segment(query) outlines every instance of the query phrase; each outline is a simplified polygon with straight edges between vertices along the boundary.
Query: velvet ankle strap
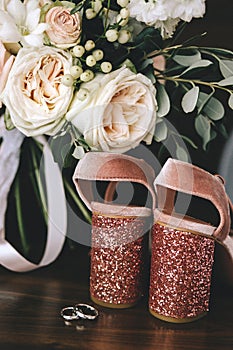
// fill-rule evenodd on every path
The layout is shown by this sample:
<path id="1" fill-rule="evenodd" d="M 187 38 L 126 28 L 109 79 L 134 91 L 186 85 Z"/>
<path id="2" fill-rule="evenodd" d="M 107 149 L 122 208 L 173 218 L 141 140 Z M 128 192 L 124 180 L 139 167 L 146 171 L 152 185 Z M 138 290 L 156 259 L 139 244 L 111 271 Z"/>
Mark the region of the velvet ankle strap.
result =
<path id="1" fill-rule="evenodd" d="M 111 201 L 116 187 L 117 182 L 133 182 L 142 184 L 148 189 L 151 194 L 153 203 L 153 208 L 155 208 L 155 195 L 153 187 L 153 183 L 155 176 L 154 171 L 144 160 L 135 158 L 131 156 L 104 152 L 89 152 L 79 161 L 74 173 L 73 178 L 77 191 L 80 197 L 89 209 L 92 210 L 91 202 L 94 201 L 91 181 L 111 181 L 106 191 L 105 196 L 105 201 Z"/>
<path id="2" fill-rule="evenodd" d="M 161 171 L 155 180 L 154 185 L 156 187 L 158 198 L 158 206 L 160 210 L 165 210 L 166 212 L 171 214 L 173 210 L 176 191 L 185 193 L 209 200 L 216 208 L 220 216 L 220 222 L 218 227 L 213 231 L 213 236 L 220 241 L 224 241 L 228 235 L 230 230 L 230 215 L 228 198 L 226 194 L 224 184 L 219 176 L 215 176 L 200 168 L 191 164 L 169 158 L 163 167 Z"/>

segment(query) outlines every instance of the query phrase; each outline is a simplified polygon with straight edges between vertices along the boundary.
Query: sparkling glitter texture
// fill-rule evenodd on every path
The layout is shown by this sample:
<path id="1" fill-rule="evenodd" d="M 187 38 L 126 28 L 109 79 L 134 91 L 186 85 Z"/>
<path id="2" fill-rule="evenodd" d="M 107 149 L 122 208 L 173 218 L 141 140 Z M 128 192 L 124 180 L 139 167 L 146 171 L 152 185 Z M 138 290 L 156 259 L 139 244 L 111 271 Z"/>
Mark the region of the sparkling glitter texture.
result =
<path id="1" fill-rule="evenodd" d="M 151 311 L 161 315 L 180 319 L 185 318 L 196 317 L 207 311 L 208 311 L 211 279 L 214 251 L 214 240 L 200 235 L 182 231 L 164 226 L 157 223 L 153 225 L 152 234 L 152 250 L 150 284 L 149 307 Z"/>
<path id="2" fill-rule="evenodd" d="M 104 303 L 111 304 L 112 307 L 121 305 L 127 307 L 137 302 L 142 295 L 143 291 L 143 285 L 144 261 L 146 250 L 147 235 L 144 234 L 145 218 L 133 217 L 110 217 L 99 215 L 94 213 L 92 221 L 92 239 L 91 260 L 90 283 L 90 293 L 92 297 Z"/>

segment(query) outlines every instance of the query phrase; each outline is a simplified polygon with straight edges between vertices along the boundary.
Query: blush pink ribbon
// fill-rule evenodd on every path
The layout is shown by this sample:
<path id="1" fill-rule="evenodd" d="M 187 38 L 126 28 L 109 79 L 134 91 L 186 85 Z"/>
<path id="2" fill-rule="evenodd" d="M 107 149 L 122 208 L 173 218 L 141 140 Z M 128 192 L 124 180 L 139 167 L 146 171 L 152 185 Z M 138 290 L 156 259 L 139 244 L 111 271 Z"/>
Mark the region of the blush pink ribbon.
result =
<path id="1" fill-rule="evenodd" d="M 24 137 L 17 129 L 11 131 L 7 131 L 4 126 L 3 118 L 0 118 L 0 136 L 3 140 L 0 146 L 0 234 L 0 264 L 10 270 L 17 272 L 24 272 L 36 269 L 51 263 L 58 257 L 63 247 L 65 239 L 67 226 L 67 212 L 66 201 L 61 173 L 58 165 L 54 162 L 52 154 L 48 144 L 44 137 L 38 137 L 35 139 L 43 145 L 44 166 L 45 178 L 47 193 L 48 227 L 47 240 L 43 256 L 39 264 L 34 264 L 22 256 L 5 238 L 5 215 L 7 208 L 7 198 L 18 168 L 20 160 L 20 150 Z"/>

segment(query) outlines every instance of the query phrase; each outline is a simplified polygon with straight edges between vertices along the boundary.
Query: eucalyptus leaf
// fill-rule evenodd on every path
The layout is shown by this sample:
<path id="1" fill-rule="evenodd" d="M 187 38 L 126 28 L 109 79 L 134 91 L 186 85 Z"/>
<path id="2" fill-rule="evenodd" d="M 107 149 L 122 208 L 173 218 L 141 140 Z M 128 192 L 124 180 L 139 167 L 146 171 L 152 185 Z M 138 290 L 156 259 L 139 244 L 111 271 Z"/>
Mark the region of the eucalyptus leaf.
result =
<path id="1" fill-rule="evenodd" d="M 229 77 L 222 80 L 217 83 L 219 86 L 228 86 L 233 85 L 233 75 Z"/>
<path id="2" fill-rule="evenodd" d="M 225 126 L 226 125 L 220 124 L 218 128 L 218 130 L 222 136 L 226 139 L 227 139 L 229 135 Z"/>
<path id="3" fill-rule="evenodd" d="M 210 99 L 214 93 L 215 92 L 214 90 L 209 94 L 201 92 L 199 92 L 199 95 L 197 103 L 198 110 L 197 111 L 197 115 L 201 114 L 202 110 L 207 103 Z"/>
<path id="4" fill-rule="evenodd" d="M 201 114 L 197 116 L 195 120 L 195 127 L 196 131 L 201 138 L 202 138 L 203 144 L 203 149 L 206 150 L 206 147 L 208 143 L 211 139 L 211 126 L 209 121 L 208 118 Z"/>
<path id="5" fill-rule="evenodd" d="M 152 64 L 153 66 L 153 59 L 149 58 L 145 60 L 144 60 L 141 66 L 141 68 L 142 70 L 146 68 L 147 66 Z"/>
<path id="6" fill-rule="evenodd" d="M 219 61 L 219 64 L 220 70 L 223 76 L 226 78 L 233 76 L 233 60 L 223 60 Z"/>
<path id="7" fill-rule="evenodd" d="M 199 87 L 194 86 L 193 88 L 186 93 L 185 94 L 182 99 L 181 102 L 182 107 L 185 113 L 189 113 L 193 111 L 195 108 L 197 103 L 199 92 Z"/>
<path id="8" fill-rule="evenodd" d="M 166 90 L 164 86 L 165 85 L 158 85 L 157 88 L 157 94 L 156 96 L 158 105 L 158 109 L 157 113 L 158 117 L 163 117 L 169 113 L 170 109 L 170 100 Z"/>
<path id="9" fill-rule="evenodd" d="M 228 101 L 228 104 L 231 109 L 233 109 L 233 94 L 231 94 Z"/>
<path id="10" fill-rule="evenodd" d="M 135 66 L 130 59 L 126 59 L 122 64 L 122 66 L 125 66 L 131 70 L 132 72 L 137 73 L 136 67 Z"/>
<path id="11" fill-rule="evenodd" d="M 198 149 L 198 146 L 188 137 L 184 135 L 181 135 L 182 139 L 184 140 L 191 145 L 194 149 Z"/>
<path id="12" fill-rule="evenodd" d="M 168 130 L 166 123 L 163 121 L 161 121 L 156 124 L 156 125 L 154 137 L 155 141 L 159 142 L 163 141 L 167 138 Z"/>
<path id="13" fill-rule="evenodd" d="M 208 66 L 212 64 L 213 64 L 213 62 L 209 60 L 204 59 L 200 59 L 202 60 L 199 60 L 194 63 L 189 67 L 183 71 L 181 75 L 183 75 L 189 71 L 197 68 L 202 68 L 203 66 L 203 68 Z"/>
<path id="14" fill-rule="evenodd" d="M 192 55 L 175 55 L 173 58 L 174 61 L 183 66 L 188 67 L 193 64 L 197 61 L 201 60 L 201 55 L 199 51 L 196 51 L 196 53 Z"/>
<path id="15" fill-rule="evenodd" d="M 204 47 L 202 47 L 201 50 L 210 53 L 214 53 L 214 54 L 219 56 L 233 59 L 233 52 L 229 50 L 220 48 Z"/>
<path id="16" fill-rule="evenodd" d="M 71 146 L 68 142 L 67 144 L 63 145 L 61 149 L 61 154 L 63 162 L 65 161 L 65 159 L 68 155 L 70 151 Z"/>
<path id="17" fill-rule="evenodd" d="M 211 129 L 210 132 L 210 141 L 211 141 L 216 138 L 217 134 L 217 132 L 215 130 Z"/>
<path id="18" fill-rule="evenodd" d="M 189 158 L 188 159 L 188 155 L 185 149 L 179 145 L 177 145 L 176 148 L 176 157 L 180 160 L 186 162 L 188 162 Z"/>
<path id="19" fill-rule="evenodd" d="M 79 159 L 83 158 L 83 157 L 85 154 L 84 148 L 81 146 L 76 146 L 72 154 L 73 157 L 77 159 Z"/>
<path id="20" fill-rule="evenodd" d="M 210 119 L 216 121 L 221 119 L 224 117 L 225 111 L 223 104 L 217 99 L 213 97 L 212 96 L 203 109 L 203 113 L 207 115 Z"/>

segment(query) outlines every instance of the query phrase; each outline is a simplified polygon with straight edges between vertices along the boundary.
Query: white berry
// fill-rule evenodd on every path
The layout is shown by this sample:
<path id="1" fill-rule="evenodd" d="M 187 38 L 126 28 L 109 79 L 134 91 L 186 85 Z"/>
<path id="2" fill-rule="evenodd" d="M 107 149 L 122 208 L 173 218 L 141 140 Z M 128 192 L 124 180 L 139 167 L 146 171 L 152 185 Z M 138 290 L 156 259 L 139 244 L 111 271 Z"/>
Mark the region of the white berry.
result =
<path id="1" fill-rule="evenodd" d="M 73 84 L 74 80 L 71 74 L 65 74 L 61 79 L 61 83 L 66 86 L 69 87 L 71 87 Z"/>
<path id="2" fill-rule="evenodd" d="M 89 55 L 88 57 L 87 55 L 86 62 L 87 66 L 92 67 L 96 64 L 96 60 L 94 56 L 93 55 Z"/>
<path id="3" fill-rule="evenodd" d="M 105 35 L 106 35 L 107 40 L 110 42 L 115 42 L 118 38 L 118 31 L 115 29 L 111 29 L 107 30 Z"/>
<path id="4" fill-rule="evenodd" d="M 72 66 L 70 69 L 70 73 L 74 79 L 78 79 L 83 72 L 83 70 L 80 66 L 76 65 Z"/>
<path id="5" fill-rule="evenodd" d="M 95 49 L 92 53 L 92 54 L 94 57 L 96 61 L 102 60 L 104 56 L 104 54 L 102 50 L 98 49 L 96 51 Z"/>
<path id="6" fill-rule="evenodd" d="M 120 44 L 124 44 L 128 42 L 131 38 L 131 33 L 127 30 L 120 30 L 119 32 L 118 41 Z"/>
<path id="7" fill-rule="evenodd" d="M 117 0 L 117 4 L 122 7 L 126 7 L 129 3 L 129 0 Z"/>
<path id="8" fill-rule="evenodd" d="M 104 61 L 106 62 L 102 62 L 100 67 L 103 73 L 109 73 L 112 69 L 112 64 L 110 62 Z"/>
<path id="9" fill-rule="evenodd" d="M 85 11 L 86 17 L 86 18 L 90 20 L 96 17 L 97 13 L 91 8 L 89 8 Z"/>
<path id="10" fill-rule="evenodd" d="M 87 40 L 85 44 L 85 49 L 88 51 L 92 50 L 93 48 L 94 50 L 95 44 L 93 40 Z"/>
<path id="11" fill-rule="evenodd" d="M 85 48 L 81 45 L 77 45 L 73 47 L 73 54 L 77 57 L 82 57 L 85 51 Z"/>
<path id="12" fill-rule="evenodd" d="M 84 82 L 87 82 L 93 79 L 94 78 L 94 74 L 91 70 L 87 70 L 83 72 L 80 77 L 80 80 Z"/>

